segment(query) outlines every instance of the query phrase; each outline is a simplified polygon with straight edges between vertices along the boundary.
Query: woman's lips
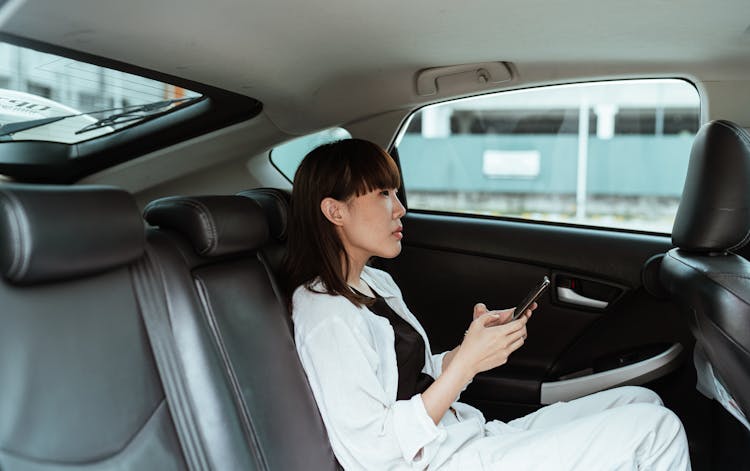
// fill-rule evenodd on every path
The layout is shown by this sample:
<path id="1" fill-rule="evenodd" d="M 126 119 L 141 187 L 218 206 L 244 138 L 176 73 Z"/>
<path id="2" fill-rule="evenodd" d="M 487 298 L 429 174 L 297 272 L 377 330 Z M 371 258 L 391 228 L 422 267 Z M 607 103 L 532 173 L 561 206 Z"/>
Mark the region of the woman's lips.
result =
<path id="1" fill-rule="evenodd" d="M 393 235 L 398 239 L 396 240 L 401 240 L 403 237 L 403 232 L 402 234 L 403 228 L 404 227 L 398 227 L 393 233 Z"/>

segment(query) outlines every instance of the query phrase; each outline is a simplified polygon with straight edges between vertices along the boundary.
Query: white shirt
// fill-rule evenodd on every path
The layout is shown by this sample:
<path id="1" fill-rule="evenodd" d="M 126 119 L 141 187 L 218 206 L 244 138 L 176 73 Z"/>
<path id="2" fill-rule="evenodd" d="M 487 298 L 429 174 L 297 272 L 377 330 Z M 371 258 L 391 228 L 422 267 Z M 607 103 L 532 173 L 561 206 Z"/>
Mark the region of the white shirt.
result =
<path id="1" fill-rule="evenodd" d="M 407 400 L 396 400 L 398 377 L 393 330 L 388 320 L 373 313 L 365 307 L 358 308 L 344 297 L 315 292 L 300 286 L 293 294 L 293 316 L 296 347 L 328 433 L 334 453 L 343 467 L 348 470 L 435 469 L 445 462 L 458 450 L 469 443 L 484 436 L 485 419 L 479 410 L 465 404 L 454 401 L 455 416 L 449 410 L 436 426 L 426 411 L 420 393 Z M 426 347 L 424 372 L 436 379 L 440 374 L 445 353 L 432 355 L 424 329 L 405 305 L 398 287 L 388 273 L 366 266 L 360 278 L 382 296 L 390 307 L 416 329 L 423 338 Z M 311 285 L 314 290 L 323 291 L 322 281 Z"/>

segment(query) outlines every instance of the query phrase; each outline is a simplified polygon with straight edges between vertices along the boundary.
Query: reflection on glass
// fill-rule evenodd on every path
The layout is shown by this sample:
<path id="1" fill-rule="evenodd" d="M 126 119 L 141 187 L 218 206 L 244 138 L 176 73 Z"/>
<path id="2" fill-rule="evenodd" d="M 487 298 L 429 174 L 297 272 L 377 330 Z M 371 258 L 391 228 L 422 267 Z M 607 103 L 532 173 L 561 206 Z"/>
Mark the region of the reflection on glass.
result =
<path id="1" fill-rule="evenodd" d="M 12 45 L 0 43 L 0 140 L 43 140 L 70 143 L 78 142 L 112 132 L 120 128 L 179 106 L 183 106 L 199 98 L 200 94 L 169 84 L 122 72 L 54 55 Z"/>

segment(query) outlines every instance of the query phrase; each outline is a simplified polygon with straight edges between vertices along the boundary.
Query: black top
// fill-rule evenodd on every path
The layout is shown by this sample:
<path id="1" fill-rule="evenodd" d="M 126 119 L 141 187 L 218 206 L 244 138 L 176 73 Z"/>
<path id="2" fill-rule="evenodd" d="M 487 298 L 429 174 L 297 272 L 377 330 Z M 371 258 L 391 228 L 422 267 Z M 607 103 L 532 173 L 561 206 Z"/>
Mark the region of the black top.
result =
<path id="1" fill-rule="evenodd" d="M 420 334 L 406 321 L 401 317 L 386 303 L 384 298 L 373 290 L 375 301 L 369 308 L 372 312 L 388 320 L 394 330 L 394 344 L 397 362 L 398 376 L 397 400 L 409 399 L 416 394 L 424 392 L 434 381 L 432 377 L 422 372 L 425 365 L 425 344 Z"/>

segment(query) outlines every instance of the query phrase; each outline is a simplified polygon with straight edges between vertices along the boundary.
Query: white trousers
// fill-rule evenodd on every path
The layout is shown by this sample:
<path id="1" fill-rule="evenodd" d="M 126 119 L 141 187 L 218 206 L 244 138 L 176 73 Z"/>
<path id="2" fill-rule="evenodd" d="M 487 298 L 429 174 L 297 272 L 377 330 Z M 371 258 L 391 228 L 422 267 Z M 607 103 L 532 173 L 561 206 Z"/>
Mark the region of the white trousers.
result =
<path id="1" fill-rule="evenodd" d="M 691 470 L 686 436 L 682 424 L 675 414 L 664 407 L 658 395 L 645 388 L 628 386 L 605 391 L 571 401 L 553 404 L 526 416 L 507 423 L 492 420 L 485 425 L 485 438 L 479 439 L 460 450 L 446 465 L 447 469 L 526 470 L 562 471 L 567 470 L 585 471 L 628 470 Z"/>

